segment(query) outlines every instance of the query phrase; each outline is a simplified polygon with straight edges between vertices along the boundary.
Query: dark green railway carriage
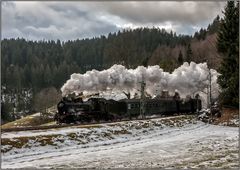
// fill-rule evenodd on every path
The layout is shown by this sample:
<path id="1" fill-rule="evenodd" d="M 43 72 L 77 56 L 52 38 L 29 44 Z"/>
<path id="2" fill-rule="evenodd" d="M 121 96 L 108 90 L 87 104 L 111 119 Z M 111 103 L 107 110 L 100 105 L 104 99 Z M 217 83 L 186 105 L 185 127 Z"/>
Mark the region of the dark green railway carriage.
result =
<path id="1" fill-rule="evenodd" d="M 191 99 L 188 101 L 183 102 L 182 100 L 175 100 L 172 98 L 161 98 L 159 99 L 146 99 L 142 100 L 138 99 L 124 99 L 119 101 L 115 101 L 113 100 L 109 102 L 107 102 L 108 112 L 109 113 L 121 116 L 122 117 L 126 116 L 129 117 L 136 117 L 140 115 L 141 111 L 141 104 L 143 111 L 144 115 L 164 114 L 179 113 L 192 112 L 192 113 L 196 112 L 196 111 L 201 109 L 201 100 L 197 99 Z"/>
<path id="2" fill-rule="evenodd" d="M 200 99 L 192 99 L 192 106 L 194 111 L 200 111 L 202 108 L 202 104 Z"/>
<path id="3" fill-rule="evenodd" d="M 189 101 L 180 101 L 179 104 L 179 112 L 182 113 L 192 111 L 194 111 L 192 107 L 192 103 Z"/>
<path id="4" fill-rule="evenodd" d="M 191 112 L 193 113 L 197 111 L 198 109 L 198 111 L 201 110 L 202 106 L 201 104 L 201 100 L 199 99 L 191 99 L 188 101 L 180 101 L 179 104 L 179 112 L 182 113 Z"/>
<path id="5" fill-rule="evenodd" d="M 123 106 L 124 104 L 125 115 L 128 115 L 128 117 L 135 117 L 139 116 L 140 112 L 140 99 L 123 99 L 125 100 L 121 100 L 118 102 L 122 104 Z"/>
<path id="6" fill-rule="evenodd" d="M 106 109 L 108 114 L 114 115 L 117 118 L 124 118 L 122 117 L 126 116 L 126 109 L 127 111 L 125 104 L 125 103 L 113 100 L 108 100 L 105 104 Z"/>
<path id="7" fill-rule="evenodd" d="M 177 112 L 177 101 L 170 98 L 168 99 L 146 99 L 142 100 L 138 99 L 128 99 L 120 100 L 119 103 L 121 103 L 122 108 L 121 111 L 124 112 L 126 113 L 124 114 L 131 116 L 129 117 L 134 117 L 139 116 L 141 107 L 141 105 L 143 105 L 142 108 L 145 115 L 149 115 L 166 113 L 170 113 Z"/>
<path id="8" fill-rule="evenodd" d="M 176 102 L 178 101 L 171 99 L 173 98 L 164 98 L 166 99 L 162 98 L 164 99 L 148 99 L 145 103 L 145 109 L 146 107 L 145 111 L 146 115 L 159 114 L 166 113 L 170 113 L 177 112 Z"/>

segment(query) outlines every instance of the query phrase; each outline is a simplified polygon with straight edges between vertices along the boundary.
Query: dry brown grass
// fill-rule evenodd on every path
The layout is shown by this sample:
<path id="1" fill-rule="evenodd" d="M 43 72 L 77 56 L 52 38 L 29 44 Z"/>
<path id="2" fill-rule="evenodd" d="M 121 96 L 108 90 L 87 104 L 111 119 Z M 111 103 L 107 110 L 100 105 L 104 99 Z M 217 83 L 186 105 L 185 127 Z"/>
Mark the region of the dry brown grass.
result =
<path id="1" fill-rule="evenodd" d="M 220 118 L 217 118 L 214 123 L 214 124 L 227 123 L 227 125 L 231 125 L 231 120 L 238 118 L 239 120 L 239 109 L 227 108 L 223 108 L 222 110 L 222 114 Z"/>
<path id="2" fill-rule="evenodd" d="M 19 119 L 15 121 L 7 123 L 1 126 L 2 130 L 3 129 L 13 128 L 22 127 L 36 126 L 50 122 L 54 121 L 53 120 L 52 118 L 36 116 L 28 115 L 30 116 L 27 116 L 21 119 Z"/>
<path id="3" fill-rule="evenodd" d="M 34 136 L 11 138 L 2 138 L 1 140 L 1 144 L 2 146 L 6 145 L 10 145 L 12 147 L 5 149 L 1 148 L 1 152 L 4 153 L 12 149 L 12 148 L 16 148 L 31 147 L 30 145 L 29 147 L 29 141 L 34 141 L 34 143 L 39 143 L 40 146 L 51 145 L 55 145 L 54 143 L 54 139 L 59 139 L 57 138 L 61 136 L 59 135 L 46 135 L 44 136 Z"/>

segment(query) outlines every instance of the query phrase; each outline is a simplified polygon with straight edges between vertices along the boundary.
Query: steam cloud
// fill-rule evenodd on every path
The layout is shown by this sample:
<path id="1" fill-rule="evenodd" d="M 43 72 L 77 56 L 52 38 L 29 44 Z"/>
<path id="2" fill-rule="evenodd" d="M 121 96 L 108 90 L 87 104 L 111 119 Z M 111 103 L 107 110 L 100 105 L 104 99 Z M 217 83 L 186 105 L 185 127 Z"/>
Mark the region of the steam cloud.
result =
<path id="1" fill-rule="evenodd" d="M 149 66 L 147 67 L 139 66 L 135 69 L 127 69 L 121 65 L 114 65 L 110 68 L 106 70 L 100 71 L 94 70 L 88 71 L 84 74 L 72 74 L 70 79 L 65 83 L 61 89 L 63 97 L 71 93 L 78 93 L 83 92 L 88 93 L 110 91 L 116 94 L 120 95 L 123 91 L 131 93 L 133 96 L 135 92 L 139 93 L 140 87 L 140 82 L 143 80 L 146 84 L 146 92 L 153 96 L 157 94 L 162 90 L 168 90 L 172 94 L 177 90 L 182 97 L 188 95 L 193 95 L 199 93 L 206 101 L 206 96 L 207 88 L 209 84 L 209 72 L 211 72 L 212 84 L 212 95 L 214 99 L 218 96 L 219 88 L 217 81 L 217 77 L 219 74 L 216 70 L 212 69 L 210 71 L 206 63 L 197 64 L 192 61 L 189 65 L 186 61 L 183 65 L 176 69 L 171 73 L 165 72 L 158 66 Z"/>

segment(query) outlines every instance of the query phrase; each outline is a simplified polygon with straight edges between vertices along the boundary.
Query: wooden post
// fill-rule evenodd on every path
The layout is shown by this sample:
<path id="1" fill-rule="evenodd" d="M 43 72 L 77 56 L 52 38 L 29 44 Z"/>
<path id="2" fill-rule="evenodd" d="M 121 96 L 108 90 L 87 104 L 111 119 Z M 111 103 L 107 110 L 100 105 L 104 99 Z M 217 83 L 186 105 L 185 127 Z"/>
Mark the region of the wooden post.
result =
<path id="1" fill-rule="evenodd" d="M 144 99 L 145 95 L 144 97 L 144 92 L 146 84 L 142 79 L 141 86 L 141 91 L 140 106 L 140 112 L 141 118 L 144 118 L 145 111 L 144 104 Z"/>

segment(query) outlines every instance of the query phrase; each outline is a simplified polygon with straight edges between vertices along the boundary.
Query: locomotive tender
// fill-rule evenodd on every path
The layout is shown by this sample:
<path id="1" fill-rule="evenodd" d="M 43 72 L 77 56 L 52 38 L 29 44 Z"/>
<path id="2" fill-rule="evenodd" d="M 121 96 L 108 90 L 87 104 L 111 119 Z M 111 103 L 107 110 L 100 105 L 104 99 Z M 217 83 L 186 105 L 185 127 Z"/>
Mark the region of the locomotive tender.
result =
<path id="1" fill-rule="evenodd" d="M 59 123 L 82 123 L 96 121 L 112 121 L 125 119 L 129 119 L 154 115 L 169 115 L 185 113 L 194 113 L 202 108 L 201 101 L 199 98 L 199 95 L 197 95 L 193 98 L 189 97 L 185 99 L 181 99 L 178 93 L 174 93 L 176 94 L 173 96 L 166 95 L 158 96 L 152 99 L 146 97 L 138 99 L 123 99 L 118 101 L 112 100 L 107 100 L 103 98 L 89 98 L 86 102 L 82 101 L 82 98 L 69 98 L 65 97 L 58 103 L 57 107 L 58 111 L 55 115 L 54 119 Z"/>

